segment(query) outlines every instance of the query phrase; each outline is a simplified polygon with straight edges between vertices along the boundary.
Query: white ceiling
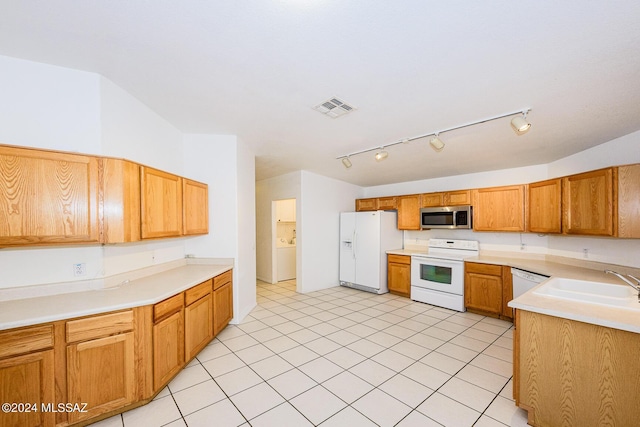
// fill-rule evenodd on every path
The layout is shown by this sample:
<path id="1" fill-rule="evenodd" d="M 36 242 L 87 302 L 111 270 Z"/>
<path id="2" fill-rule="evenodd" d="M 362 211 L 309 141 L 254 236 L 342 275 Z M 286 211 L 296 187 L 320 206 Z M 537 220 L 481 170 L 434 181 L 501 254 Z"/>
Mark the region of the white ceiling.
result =
<path id="1" fill-rule="evenodd" d="M 124 88 L 185 133 L 236 134 L 256 151 L 257 180 L 301 169 L 367 186 L 550 162 L 640 129 L 640 3 L 636 0 L 609 2 L 583 1 L 492 1 L 240 0 L 234 1 L 106 0 L 0 0 L 0 54 L 99 73 Z M 369 148 L 530 107 L 532 130 L 519 138 L 512 131 L 507 118 L 440 135 L 447 147 L 436 154 L 424 139 L 388 148 L 390 158 L 377 164 L 370 153 L 352 157 L 353 168 L 346 170 L 336 157 Z M 355 112 L 333 120 L 311 109 L 334 95 L 358 108 Z"/>

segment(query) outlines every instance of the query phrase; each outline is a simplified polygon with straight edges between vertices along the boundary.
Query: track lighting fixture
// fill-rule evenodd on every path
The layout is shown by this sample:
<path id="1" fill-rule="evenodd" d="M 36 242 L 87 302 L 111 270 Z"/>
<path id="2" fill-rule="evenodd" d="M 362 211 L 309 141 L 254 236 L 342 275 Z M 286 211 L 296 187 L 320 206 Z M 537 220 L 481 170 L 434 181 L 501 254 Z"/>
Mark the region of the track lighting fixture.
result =
<path id="1" fill-rule="evenodd" d="M 511 120 L 511 126 L 517 135 L 522 135 L 528 132 L 532 125 L 526 120 L 527 111 L 523 111 L 522 116 L 518 115 Z"/>
<path id="2" fill-rule="evenodd" d="M 445 143 L 439 138 L 439 134 L 472 126 L 507 117 L 514 116 L 511 121 L 511 126 L 517 135 L 522 135 L 529 131 L 531 125 L 527 120 L 527 114 L 532 108 L 526 108 L 521 110 L 492 117 L 441 130 L 438 132 L 432 132 L 408 138 L 404 138 L 400 140 L 381 146 L 362 150 L 345 155 L 336 158 L 341 160 L 345 168 L 349 168 L 353 165 L 350 160 L 350 156 L 376 151 L 375 160 L 379 162 L 387 158 L 388 153 L 385 148 L 401 144 L 406 144 L 412 141 L 432 136 L 429 143 L 434 150 L 438 152 L 444 149 Z"/>
<path id="3" fill-rule="evenodd" d="M 439 139 L 439 133 L 436 133 L 432 139 L 430 140 L 430 144 L 433 149 L 437 152 L 439 152 L 443 149 L 445 145 L 443 141 Z"/>
<path id="4" fill-rule="evenodd" d="M 375 158 L 376 161 L 379 162 L 387 158 L 388 156 L 388 152 L 384 150 L 384 147 L 380 147 L 380 150 L 376 153 Z"/>

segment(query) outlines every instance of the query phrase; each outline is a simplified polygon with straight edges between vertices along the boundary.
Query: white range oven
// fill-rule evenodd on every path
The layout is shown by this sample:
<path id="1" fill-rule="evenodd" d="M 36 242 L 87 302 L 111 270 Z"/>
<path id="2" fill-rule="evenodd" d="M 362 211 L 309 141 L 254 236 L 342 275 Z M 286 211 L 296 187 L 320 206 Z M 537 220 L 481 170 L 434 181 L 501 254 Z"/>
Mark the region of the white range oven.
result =
<path id="1" fill-rule="evenodd" d="M 428 254 L 411 255 L 411 289 L 410 296 L 412 300 L 426 303 L 463 312 L 465 311 L 464 302 L 464 259 L 478 255 L 478 241 L 464 240 L 430 239 Z"/>

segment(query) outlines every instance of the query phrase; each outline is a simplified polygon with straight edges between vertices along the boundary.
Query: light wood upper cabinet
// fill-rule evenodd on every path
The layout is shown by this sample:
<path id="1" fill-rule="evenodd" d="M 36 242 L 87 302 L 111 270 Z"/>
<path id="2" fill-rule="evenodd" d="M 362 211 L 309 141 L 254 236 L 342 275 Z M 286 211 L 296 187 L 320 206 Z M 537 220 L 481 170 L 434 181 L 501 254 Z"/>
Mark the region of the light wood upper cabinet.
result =
<path id="1" fill-rule="evenodd" d="M 4 146 L 0 146 L 0 246 L 9 246 L 66 243 L 83 243 L 100 242 L 99 220 L 99 159 L 88 156 Z"/>
<path id="2" fill-rule="evenodd" d="M 612 236 L 616 234 L 616 225 L 617 221 L 614 188 L 617 189 L 617 168 L 608 168 L 565 177 L 562 184 L 563 188 L 562 206 L 563 214 L 563 232 L 567 234 L 595 235 Z"/>
<path id="3" fill-rule="evenodd" d="M 474 208 L 473 221 L 473 229 L 476 231 L 525 231 L 525 185 L 510 186 L 487 188 L 473 190 L 473 204 Z"/>
<path id="4" fill-rule="evenodd" d="M 438 192 L 436 193 L 429 193 L 421 194 L 421 207 L 425 208 L 428 207 L 435 207 L 444 206 L 444 199 L 443 197 L 444 193 Z"/>
<path id="5" fill-rule="evenodd" d="M 143 239 L 180 236 L 182 232 L 182 178 L 172 174 L 151 168 L 142 166 L 141 171 L 141 205 L 142 227 L 141 235 Z"/>
<path id="6" fill-rule="evenodd" d="M 411 195 L 398 197 L 397 198 L 398 230 L 420 230 L 420 195 Z"/>
<path id="7" fill-rule="evenodd" d="M 207 234 L 209 230 L 208 193 L 208 185 L 203 183 L 197 182 L 184 178 L 182 179 L 183 189 L 183 235 Z"/>
<path id="8" fill-rule="evenodd" d="M 366 199 L 356 199 L 356 210 L 357 212 L 362 211 L 373 211 L 378 210 L 378 199 L 376 198 L 368 198 Z"/>
<path id="9" fill-rule="evenodd" d="M 440 192 L 421 194 L 421 207 L 431 207 L 450 206 L 471 205 L 471 190 L 456 190 L 458 191 Z"/>
<path id="10" fill-rule="evenodd" d="M 621 166 L 618 169 L 618 233 L 619 237 L 630 238 L 640 238 L 640 163 L 635 165 Z"/>
<path id="11" fill-rule="evenodd" d="M 133 242 L 141 240 L 140 173 L 140 165 L 126 160 L 110 158 L 104 158 L 103 163 L 103 201 L 104 243 L 112 243 Z"/>
<path id="12" fill-rule="evenodd" d="M 394 195 L 393 197 L 382 197 L 378 198 L 378 210 L 396 210 L 397 208 L 397 199 Z"/>
<path id="13" fill-rule="evenodd" d="M 528 215 L 527 220 L 527 227 L 529 232 L 544 233 L 562 233 L 562 227 L 561 221 L 562 217 L 562 180 L 561 178 L 528 184 L 528 197 L 529 201 L 527 211 Z"/>

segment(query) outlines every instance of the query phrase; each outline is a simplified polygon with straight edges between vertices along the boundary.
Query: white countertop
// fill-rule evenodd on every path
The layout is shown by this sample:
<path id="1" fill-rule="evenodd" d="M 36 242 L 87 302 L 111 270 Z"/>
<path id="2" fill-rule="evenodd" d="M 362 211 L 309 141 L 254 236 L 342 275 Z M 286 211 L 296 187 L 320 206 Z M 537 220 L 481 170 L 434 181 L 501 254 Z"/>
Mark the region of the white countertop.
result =
<path id="1" fill-rule="evenodd" d="M 102 313 L 129 308 L 153 304 L 161 301 L 231 269 L 233 265 L 188 264 L 159 273 L 140 278 L 118 287 L 108 288 L 31 298 L 13 300 L 0 302 L 0 331 L 13 328 Z"/>
<path id="2" fill-rule="evenodd" d="M 508 303 L 509 307 L 583 322 L 627 331 L 636 333 L 640 333 L 640 317 L 636 311 L 619 308 L 610 307 L 584 302 L 566 300 L 552 297 L 533 294 L 534 288 Z M 510 256 L 506 253 L 481 253 L 476 257 L 467 258 L 465 262 L 471 262 L 504 265 L 548 276 L 609 283 L 621 286 L 627 286 L 615 277 L 604 273 L 605 268 L 609 268 L 623 272 L 638 273 L 637 269 L 621 266 L 616 266 L 557 257 L 545 257 L 541 255 L 523 256 Z M 405 255 L 423 255 L 429 252 L 423 249 L 400 249 L 387 251 L 388 254 Z"/>

